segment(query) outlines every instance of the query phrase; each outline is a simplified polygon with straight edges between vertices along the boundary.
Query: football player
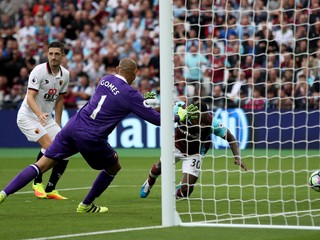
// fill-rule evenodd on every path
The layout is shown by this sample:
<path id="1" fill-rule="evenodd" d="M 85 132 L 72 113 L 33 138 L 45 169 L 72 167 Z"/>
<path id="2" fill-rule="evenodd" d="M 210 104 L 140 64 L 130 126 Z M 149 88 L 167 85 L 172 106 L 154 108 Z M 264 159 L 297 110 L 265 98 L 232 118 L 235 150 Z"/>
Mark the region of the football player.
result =
<path id="1" fill-rule="evenodd" d="M 42 157 L 46 150 L 52 142 L 56 135 L 61 129 L 61 121 L 63 106 L 63 95 L 67 92 L 70 76 L 69 71 L 62 66 L 61 63 L 65 55 L 65 51 L 63 43 L 59 42 L 51 42 L 48 48 L 48 61 L 37 66 L 32 70 L 29 76 L 27 93 L 19 111 L 17 117 L 17 124 L 22 133 L 26 136 L 29 141 L 40 143 L 41 149 L 37 157 L 37 161 Z M 35 178 L 32 186 L 36 197 L 62 200 L 66 198 L 59 194 L 55 188 L 58 181 L 64 172 L 68 163 L 68 159 L 65 159 L 54 166 L 47 184 L 46 189 L 42 183 L 42 174 L 40 174 Z M 52 112 L 55 109 L 55 116 L 53 119 Z"/>
<path id="2" fill-rule="evenodd" d="M 179 122 L 175 130 L 175 162 L 182 160 L 182 171 L 183 173 L 181 181 L 176 192 L 176 198 L 188 197 L 192 192 L 199 176 L 201 169 L 202 158 L 205 156 L 211 145 L 211 134 L 214 134 L 228 141 L 229 144 L 234 156 L 234 163 L 241 166 L 247 172 L 247 168 L 245 164 L 241 159 L 237 142 L 233 134 L 216 119 L 214 119 L 208 110 L 207 105 L 203 103 L 198 102 L 194 104 L 199 110 L 199 114 L 198 118 L 186 118 L 184 122 Z M 140 197 L 145 198 L 148 196 L 157 179 L 161 173 L 161 162 L 159 161 L 154 164 L 150 170 L 148 178 L 141 187 L 140 192 Z M 175 106 L 175 113 L 178 108 L 184 106 L 185 102 L 177 102 Z"/>

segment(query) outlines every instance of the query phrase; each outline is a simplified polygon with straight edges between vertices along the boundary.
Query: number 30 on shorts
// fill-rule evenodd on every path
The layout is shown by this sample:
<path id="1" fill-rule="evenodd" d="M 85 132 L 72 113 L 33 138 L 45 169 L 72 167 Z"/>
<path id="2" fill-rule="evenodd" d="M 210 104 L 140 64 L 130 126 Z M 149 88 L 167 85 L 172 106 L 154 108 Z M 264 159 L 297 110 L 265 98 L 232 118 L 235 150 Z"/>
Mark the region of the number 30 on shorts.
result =
<path id="1" fill-rule="evenodd" d="M 196 169 L 200 169 L 200 162 L 202 162 L 198 159 L 192 159 L 192 164 L 191 165 L 192 167 L 196 167 Z"/>

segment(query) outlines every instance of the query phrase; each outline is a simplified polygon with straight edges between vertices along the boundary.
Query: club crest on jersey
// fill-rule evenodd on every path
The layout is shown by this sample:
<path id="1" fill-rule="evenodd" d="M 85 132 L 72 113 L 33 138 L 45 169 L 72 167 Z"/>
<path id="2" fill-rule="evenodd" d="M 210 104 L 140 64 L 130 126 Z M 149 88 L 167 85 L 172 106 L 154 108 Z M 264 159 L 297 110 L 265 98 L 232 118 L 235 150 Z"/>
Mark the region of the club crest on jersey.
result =
<path id="1" fill-rule="evenodd" d="M 49 80 L 45 79 L 45 84 L 49 84 Z"/>
<path id="2" fill-rule="evenodd" d="M 60 80 L 59 83 L 60 86 L 62 86 L 63 82 L 63 80 Z"/>
<path id="3" fill-rule="evenodd" d="M 35 76 L 31 81 L 32 84 L 37 84 L 38 82 L 38 80 Z"/>

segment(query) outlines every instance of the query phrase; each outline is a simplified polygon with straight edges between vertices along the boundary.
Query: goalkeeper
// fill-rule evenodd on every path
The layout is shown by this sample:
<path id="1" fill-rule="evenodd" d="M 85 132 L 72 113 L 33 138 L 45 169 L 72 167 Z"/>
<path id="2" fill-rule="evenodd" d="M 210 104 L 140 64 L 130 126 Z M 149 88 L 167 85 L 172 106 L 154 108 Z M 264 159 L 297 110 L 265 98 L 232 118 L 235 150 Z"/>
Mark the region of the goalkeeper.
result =
<path id="1" fill-rule="evenodd" d="M 198 116 L 194 115 L 188 116 L 184 122 L 178 123 L 175 132 L 175 162 L 183 160 L 182 169 L 183 175 L 176 193 L 176 198 L 188 197 L 193 192 L 194 186 L 199 176 L 201 168 L 202 158 L 207 152 L 211 145 L 211 135 L 212 133 L 228 141 L 229 144 L 234 156 L 234 163 L 241 166 L 247 172 L 247 168 L 245 164 L 241 159 L 239 153 L 239 147 L 233 134 L 216 119 L 213 119 L 211 114 L 209 113 L 206 105 L 198 102 L 194 105 L 199 108 Z M 149 195 L 150 191 L 161 173 L 161 162 L 159 161 L 154 164 L 150 170 L 148 178 L 141 187 L 140 194 L 140 198 L 145 198 Z M 183 102 L 177 102 L 175 106 L 175 114 L 185 103 Z"/>

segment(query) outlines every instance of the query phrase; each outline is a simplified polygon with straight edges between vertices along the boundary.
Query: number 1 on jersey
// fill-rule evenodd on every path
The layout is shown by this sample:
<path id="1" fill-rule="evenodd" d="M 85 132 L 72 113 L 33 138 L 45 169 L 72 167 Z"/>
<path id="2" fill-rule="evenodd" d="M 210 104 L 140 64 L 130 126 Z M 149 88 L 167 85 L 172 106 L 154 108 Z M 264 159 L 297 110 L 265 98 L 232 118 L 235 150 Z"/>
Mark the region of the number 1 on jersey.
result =
<path id="1" fill-rule="evenodd" d="M 95 120 L 96 116 L 101 109 L 102 105 L 104 102 L 107 96 L 106 95 L 102 95 L 100 100 L 96 108 L 92 113 L 90 116 L 93 120 L 94 118 Z"/>

